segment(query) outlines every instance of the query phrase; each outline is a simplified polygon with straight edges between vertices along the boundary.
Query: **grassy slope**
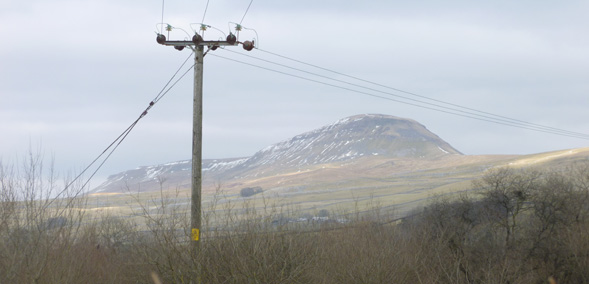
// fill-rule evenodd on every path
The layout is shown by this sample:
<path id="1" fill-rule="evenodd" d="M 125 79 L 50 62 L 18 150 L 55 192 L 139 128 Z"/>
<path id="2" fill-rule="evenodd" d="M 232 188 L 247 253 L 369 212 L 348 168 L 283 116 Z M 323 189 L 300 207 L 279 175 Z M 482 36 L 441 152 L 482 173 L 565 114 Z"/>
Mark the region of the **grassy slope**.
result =
<path id="1" fill-rule="evenodd" d="M 402 216 L 434 195 L 441 194 L 449 194 L 472 189 L 471 181 L 480 177 L 487 169 L 504 166 L 525 167 L 561 168 L 582 160 L 589 161 L 589 148 L 575 149 L 521 156 L 502 156 L 498 155 L 474 156 L 450 155 L 434 159 L 397 159 L 373 157 L 369 159 L 359 159 L 352 163 L 329 164 L 304 168 L 263 177 L 219 182 L 215 187 L 210 184 L 203 187 L 204 210 L 213 197 L 216 189 L 221 189 L 221 198 L 217 203 L 222 205 L 230 203 L 237 208 L 242 208 L 241 204 L 246 201 L 258 207 L 264 207 L 270 204 L 312 213 L 325 208 L 338 213 L 376 206 L 388 209 L 393 209 Z M 92 196 L 88 203 L 92 210 L 109 210 L 115 215 L 131 216 L 143 208 L 137 204 L 154 204 L 143 206 L 149 210 L 156 210 L 162 193 L 175 203 L 182 209 L 188 209 L 190 190 L 184 187 L 169 185 L 163 192 L 110 194 L 97 194 Z M 258 185 L 264 189 L 264 193 L 248 198 L 240 198 L 239 189 Z"/>

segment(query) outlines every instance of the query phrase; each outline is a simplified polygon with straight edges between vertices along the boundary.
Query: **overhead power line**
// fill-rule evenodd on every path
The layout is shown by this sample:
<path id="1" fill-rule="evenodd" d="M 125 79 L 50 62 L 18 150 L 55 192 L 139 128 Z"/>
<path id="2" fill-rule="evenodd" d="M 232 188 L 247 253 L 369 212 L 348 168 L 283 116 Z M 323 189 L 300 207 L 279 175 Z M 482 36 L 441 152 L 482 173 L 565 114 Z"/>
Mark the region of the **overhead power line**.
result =
<path id="1" fill-rule="evenodd" d="M 296 68 L 246 54 L 228 50 L 227 51 L 268 63 L 311 75 L 360 88 L 394 97 L 443 109 L 454 112 L 454 111 L 469 115 L 473 115 L 481 118 L 509 124 L 521 125 L 529 129 L 534 129 L 552 132 L 558 132 L 564 135 L 571 136 L 582 136 L 585 138 L 589 139 L 589 135 L 574 132 L 537 124 L 527 122 L 478 110 L 434 99 L 393 88 L 361 79 L 356 79 L 403 93 L 409 94 L 432 101 L 451 106 L 453 107 L 446 106 L 436 103 L 426 102 L 418 99 L 410 98 L 397 94 L 383 91 L 338 79 Z M 334 71 L 330 71 L 350 78 L 357 78 Z M 326 70 L 325 68 L 317 67 Z"/>
<path id="2" fill-rule="evenodd" d="M 527 122 L 474 109 L 442 101 L 429 98 L 369 81 L 351 76 L 335 71 L 273 53 L 271 54 L 316 68 L 346 77 L 412 95 L 440 103 L 438 104 L 412 98 L 389 92 L 379 90 L 354 83 L 322 75 L 268 60 L 237 52 L 232 52 L 261 61 L 314 76 L 321 79 L 314 79 L 277 70 L 226 57 L 215 55 L 220 58 L 233 61 L 269 71 L 337 88 L 370 96 L 410 105 L 431 110 L 492 123 L 558 135 L 589 140 L 589 135 L 541 125 Z M 355 89 L 332 83 L 326 82 L 322 79 L 327 79 L 336 82 L 363 89 L 368 91 L 362 91 Z M 374 94 L 376 93 L 384 94 L 385 96 Z M 452 106 L 454 107 L 445 106 L 440 104 Z M 390 98 L 395 97 L 400 99 Z"/>
<path id="3" fill-rule="evenodd" d="M 165 0 L 162 0 L 162 9 L 161 22 L 160 33 L 163 33 L 163 29 L 164 15 Z"/>
<path id="4" fill-rule="evenodd" d="M 58 193 L 47 205 L 48 206 L 55 200 L 56 200 L 62 195 L 94 165 L 103 157 L 104 157 L 100 163 L 92 173 L 88 179 L 82 184 L 76 194 L 77 195 L 81 192 L 110 157 L 125 139 L 141 119 L 147 115 L 148 111 L 168 93 L 195 65 L 189 67 L 180 77 L 173 82 L 174 79 L 192 56 L 192 52 L 190 55 L 182 64 L 162 89 L 133 123 L 128 127 L 108 146 L 85 168 L 73 179 L 68 183 L 66 185 L 63 190 Z"/>
<path id="5" fill-rule="evenodd" d="M 209 0 L 207 0 L 207 1 L 203 15 L 203 17 L 201 23 L 205 24 L 204 23 L 205 18 L 208 8 L 209 4 Z"/>
<path id="6" fill-rule="evenodd" d="M 150 102 L 148 106 L 131 125 L 100 154 L 80 175 L 95 163 L 100 157 L 104 155 L 109 148 L 113 147 L 109 154 L 108 154 L 87 180 L 81 187 L 82 188 L 86 186 L 98 171 L 104 164 L 112 154 L 124 140 L 141 119 L 146 116 L 149 110 L 157 103 L 193 68 L 191 65 L 168 89 L 168 86 L 192 56 L 191 54 L 182 64 L 166 84 L 154 99 Z M 112 146 L 116 143 L 116 146 Z"/>
<path id="7" fill-rule="evenodd" d="M 275 53 L 269 51 L 263 50 L 258 48 L 259 51 L 275 56 L 295 62 L 318 69 L 359 81 L 388 89 L 424 99 L 468 110 L 488 115 L 495 117 L 512 121 L 545 129 L 549 129 L 573 135 L 578 135 L 585 136 L 589 138 L 589 135 L 582 133 L 574 132 L 552 127 L 528 122 L 522 120 L 511 118 L 504 116 L 491 113 L 456 104 L 439 100 L 425 96 L 395 88 L 371 81 L 339 72 L 326 68 L 305 62 Z M 248 56 L 244 54 L 240 55 Z"/>
<path id="8" fill-rule="evenodd" d="M 241 20 L 239 24 L 240 25 L 241 25 L 250 8 L 252 3 L 253 3 L 253 0 L 251 0 Z"/>

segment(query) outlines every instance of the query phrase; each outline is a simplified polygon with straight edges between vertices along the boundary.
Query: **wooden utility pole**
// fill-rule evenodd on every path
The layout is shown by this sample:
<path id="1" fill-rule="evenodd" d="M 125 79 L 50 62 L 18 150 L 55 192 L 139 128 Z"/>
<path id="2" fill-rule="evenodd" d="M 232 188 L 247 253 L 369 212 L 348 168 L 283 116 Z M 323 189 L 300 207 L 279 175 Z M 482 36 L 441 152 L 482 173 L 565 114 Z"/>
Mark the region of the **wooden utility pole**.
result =
<path id="1" fill-rule="evenodd" d="M 254 41 L 249 41 L 239 42 L 236 37 L 232 32 L 227 36 L 225 41 L 206 41 L 196 32 L 191 41 L 170 41 L 162 34 L 158 34 L 156 40 L 158 43 L 166 46 L 172 46 L 181 52 L 187 46 L 195 52 L 194 80 L 193 101 L 193 125 L 192 148 L 191 207 L 191 254 L 194 260 L 199 260 L 201 234 L 202 172 L 202 129 L 203 107 L 203 63 L 204 57 L 209 50 L 215 50 L 221 46 L 235 46 L 241 43 L 245 50 L 251 51 L 254 47 Z M 206 30 L 207 25 L 201 25 L 201 31 Z M 208 51 L 204 52 L 204 46 L 208 47 Z M 242 28 L 238 25 L 237 32 Z M 200 265 L 198 265 L 199 274 L 200 276 Z M 169 25 L 167 31 L 172 30 Z"/>
<path id="2" fill-rule="evenodd" d="M 191 250 L 194 257 L 200 250 L 201 209 L 202 179 L 202 144 L 203 92 L 203 63 L 204 55 L 203 51 L 204 47 L 199 45 L 195 47 L 194 85 L 193 94 L 193 124 L 192 147 L 192 157 L 191 194 Z"/>

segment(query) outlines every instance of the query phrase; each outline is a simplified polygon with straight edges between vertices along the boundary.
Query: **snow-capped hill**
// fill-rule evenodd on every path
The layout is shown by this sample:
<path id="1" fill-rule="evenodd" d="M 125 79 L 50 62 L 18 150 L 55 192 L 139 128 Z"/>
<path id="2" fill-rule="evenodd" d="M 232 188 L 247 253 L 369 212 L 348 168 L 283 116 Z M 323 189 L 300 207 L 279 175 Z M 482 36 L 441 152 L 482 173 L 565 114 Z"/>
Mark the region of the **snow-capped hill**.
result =
<path id="1" fill-rule="evenodd" d="M 358 115 L 339 120 L 334 123 L 312 131 L 298 135 L 290 139 L 264 148 L 239 166 L 242 167 L 253 168 L 266 165 L 282 167 L 289 166 L 301 166 L 346 161 L 360 157 L 375 156 L 398 157 L 431 157 L 435 156 L 461 153 L 420 124 L 412 120 L 384 115 Z"/>
<path id="2" fill-rule="evenodd" d="M 331 124 L 296 136 L 292 138 L 267 147 L 247 158 L 212 160 L 203 160 L 203 182 L 212 183 L 240 178 L 249 178 L 266 176 L 296 170 L 314 165 L 336 163 L 371 157 L 400 158 L 433 158 L 446 155 L 458 155 L 462 154 L 416 121 L 385 115 L 358 115 L 339 120 Z M 160 165 L 142 167 L 110 176 L 106 182 L 92 192 L 108 192 L 124 190 L 128 188 L 133 191 L 145 191 L 157 189 L 163 181 L 180 188 L 190 187 L 191 161 L 187 160 Z"/>
<path id="3" fill-rule="evenodd" d="M 148 166 L 144 166 L 109 176 L 105 182 L 93 190 L 92 193 L 109 192 L 119 192 L 127 190 L 132 192 L 141 191 L 150 191 L 158 188 L 160 183 L 173 184 L 179 187 L 186 187 L 190 186 L 190 178 L 192 166 L 190 159 L 158 165 Z M 236 159 L 211 159 L 203 160 L 202 169 L 203 175 L 207 175 L 213 178 L 217 178 L 219 174 L 223 173 L 234 168 L 247 160 L 247 158 L 238 158 Z"/>

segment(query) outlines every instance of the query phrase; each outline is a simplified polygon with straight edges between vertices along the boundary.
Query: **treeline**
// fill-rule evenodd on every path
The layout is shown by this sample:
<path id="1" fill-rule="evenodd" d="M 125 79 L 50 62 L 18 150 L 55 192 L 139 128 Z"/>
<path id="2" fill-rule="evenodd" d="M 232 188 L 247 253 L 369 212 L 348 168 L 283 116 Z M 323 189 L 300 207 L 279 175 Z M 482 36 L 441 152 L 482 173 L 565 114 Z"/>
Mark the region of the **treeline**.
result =
<path id="1" fill-rule="evenodd" d="M 510 169 L 506 168 L 492 171 L 474 183 L 477 191 L 452 199 L 441 199 L 433 202 L 419 214 L 403 223 L 398 230 L 409 233 L 409 237 L 420 241 L 426 251 L 421 258 L 425 272 L 431 269 L 433 277 L 425 281 L 457 283 L 546 283 L 548 278 L 556 279 L 560 283 L 589 283 L 589 177 L 589 170 L 585 166 L 560 173 Z"/>
<path id="2" fill-rule="evenodd" d="M 200 242 L 200 253 L 192 255 L 189 248 L 189 216 L 164 197 L 139 206 L 145 224 L 141 226 L 127 219 L 115 216 L 90 217 L 84 209 L 86 200 L 71 189 L 62 200 L 38 193 L 56 191 L 59 187 L 55 178 L 43 178 L 41 172 L 43 165 L 38 159 L 32 159 L 19 169 L 0 165 L 0 283 L 154 283 L 154 277 L 165 283 L 546 283 L 550 277 L 561 283 L 589 283 L 589 170 L 585 164 L 563 172 L 552 172 L 508 169 L 492 170 L 473 184 L 473 190 L 454 197 L 437 198 L 405 219 L 394 222 L 376 208 L 355 218 L 346 217 L 350 222 L 343 224 L 330 223 L 318 226 L 293 225 L 273 226 L 271 221 L 292 212 L 281 207 L 254 208 L 247 205 L 243 208 L 210 208 L 204 214 L 205 231 Z M 223 211 L 224 225 L 210 225 L 214 213 Z"/>

